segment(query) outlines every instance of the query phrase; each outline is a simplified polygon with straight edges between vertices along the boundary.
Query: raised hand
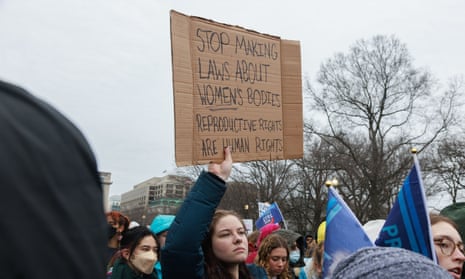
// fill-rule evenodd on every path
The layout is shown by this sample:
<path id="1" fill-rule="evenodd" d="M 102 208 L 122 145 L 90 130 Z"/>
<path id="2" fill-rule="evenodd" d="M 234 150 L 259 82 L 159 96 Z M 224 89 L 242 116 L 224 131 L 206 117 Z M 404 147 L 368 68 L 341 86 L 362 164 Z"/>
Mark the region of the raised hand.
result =
<path id="1" fill-rule="evenodd" d="M 216 175 L 225 181 L 226 181 L 230 174 L 232 169 L 232 163 L 233 163 L 231 154 L 230 147 L 226 147 L 225 149 L 224 147 L 224 160 L 221 164 L 211 163 L 208 166 L 208 171 Z"/>

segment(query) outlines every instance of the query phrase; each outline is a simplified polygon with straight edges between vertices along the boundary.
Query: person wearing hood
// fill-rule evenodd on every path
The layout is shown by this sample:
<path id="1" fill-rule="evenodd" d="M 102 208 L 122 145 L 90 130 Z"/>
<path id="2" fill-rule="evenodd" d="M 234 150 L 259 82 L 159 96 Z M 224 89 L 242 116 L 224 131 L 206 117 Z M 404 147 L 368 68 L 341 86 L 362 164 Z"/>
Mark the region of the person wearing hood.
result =
<path id="1" fill-rule="evenodd" d="M 259 231 L 259 235 L 257 240 L 256 243 L 253 243 L 253 250 L 250 250 L 250 242 L 249 245 L 249 254 L 246 260 L 246 263 L 251 264 L 255 262 L 255 258 L 257 257 L 259 247 L 264 238 L 273 232 L 279 230 L 281 225 L 273 223 L 269 223 L 262 227 Z"/>
<path id="2" fill-rule="evenodd" d="M 150 230 L 156 234 L 160 242 L 162 248 L 163 247 L 164 247 L 167 235 L 168 235 L 169 229 L 171 225 L 175 218 L 175 216 L 173 215 L 164 215 L 160 214 L 162 215 L 157 215 L 153 220 L 150 226 Z"/>
<path id="3" fill-rule="evenodd" d="M 153 220 L 150 226 L 150 230 L 156 235 L 160 244 L 160 249 L 164 247 L 165 245 L 167 234 L 168 236 L 169 229 L 175 217 L 174 215 L 164 215 L 160 214 L 162 215 L 157 215 Z M 157 261 L 155 265 L 155 269 L 157 273 L 159 279 L 163 278 L 162 277 L 161 262 Z"/>
<path id="4" fill-rule="evenodd" d="M 0 278 L 103 278 L 105 271 L 106 225 L 103 204 L 102 187 L 95 157 L 86 139 L 77 127 L 53 107 L 16 85 L 0 81 L 0 121 L 1 133 L 0 156 L 0 203 L 2 207 L 0 222 L 0 237 L 2 241 L 0 257 Z"/>

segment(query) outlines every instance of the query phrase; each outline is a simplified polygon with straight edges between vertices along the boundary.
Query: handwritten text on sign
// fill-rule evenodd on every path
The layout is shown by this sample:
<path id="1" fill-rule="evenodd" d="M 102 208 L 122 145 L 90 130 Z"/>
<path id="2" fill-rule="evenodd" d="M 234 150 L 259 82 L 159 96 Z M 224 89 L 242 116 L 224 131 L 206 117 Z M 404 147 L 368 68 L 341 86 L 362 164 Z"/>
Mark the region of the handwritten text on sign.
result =
<path id="1" fill-rule="evenodd" d="M 193 21 L 191 28 L 191 48 L 193 73 L 194 105 L 194 128 L 195 150 L 199 159 L 221 156 L 224 147 L 231 146 L 233 153 L 264 154 L 279 154 L 283 152 L 283 134 L 281 80 L 280 39 L 242 30 L 230 29 L 200 21 Z"/>
<path id="2" fill-rule="evenodd" d="M 175 11 L 170 11 L 171 43 L 173 74 L 173 89 L 174 97 L 176 162 L 177 166 L 202 164 L 223 159 L 223 147 L 232 146 L 234 162 L 243 162 L 255 160 L 274 160 L 303 158 L 303 126 L 300 45 L 299 41 L 283 40 L 278 37 L 260 33 L 237 26 L 228 25 L 193 16 L 187 16 Z"/>

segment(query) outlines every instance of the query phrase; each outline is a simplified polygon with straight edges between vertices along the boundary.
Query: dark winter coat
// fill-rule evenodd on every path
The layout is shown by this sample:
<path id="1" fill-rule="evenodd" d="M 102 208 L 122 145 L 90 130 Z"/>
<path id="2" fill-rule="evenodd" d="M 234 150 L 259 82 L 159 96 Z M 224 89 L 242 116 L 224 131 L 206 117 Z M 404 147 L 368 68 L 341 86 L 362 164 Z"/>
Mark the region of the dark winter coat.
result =
<path id="1" fill-rule="evenodd" d="M 204 266 L 204 257 L 201 246 L 203 240 L 206 234 L 214 213 L 218 205 L 226 190 L 225 182 L 211 173 L 203 172 L 198 179 L 186 198 L 178 212 L 175 219 L 170 228 L 165 245 L 161 252 L 161 259 L 163 278 L 204 278 L 205 271 Z"/>
<path id="2" fill-rule="evenodd" d="M 0 237 L 2 241 L 0 257 L 0 278 L 102 278 L 105 274 L 105 251 L 107 243 L 106 230 L 107 226 L 102 203 L 102 188 L 95 158 L 89 145 L 80 131 L 56 109 L 19 87 L 0 81 L 0 186 L 1 190 L 0 201 Z"/>
<path id="3" fill-rule="evenodd" d="M 175 219 L 170 228 L 166 241 L 165 246 L 162 250 L 161 262 L 163 275 L 163 278 L 176 278 L 203 279 L 207 278 L 204 266 L 204 257 L 201 246 L 203 240 L 206 235 L 214 213 L 226 190 L 226 186 L 224 181 L 218 177 L 208 172 L 203 172 L 198 179 L 186 198 L 178 212 Z M 252 265 L 249 269 L 254 276 L 258 279 L 267 278 L 266 274 L 262 268 Z"/>
<path id="4" fill-rule="evenodd" d="M 155 269 L 154 269 L 152 273 L 148 275 L 136 272 L 128 266 L 128 264 L 120 259 L 118 259 L 115 263 L 112 269 L 111 274 L 108 278 L 115 279 L 157 279 L 157 277 Z"/>

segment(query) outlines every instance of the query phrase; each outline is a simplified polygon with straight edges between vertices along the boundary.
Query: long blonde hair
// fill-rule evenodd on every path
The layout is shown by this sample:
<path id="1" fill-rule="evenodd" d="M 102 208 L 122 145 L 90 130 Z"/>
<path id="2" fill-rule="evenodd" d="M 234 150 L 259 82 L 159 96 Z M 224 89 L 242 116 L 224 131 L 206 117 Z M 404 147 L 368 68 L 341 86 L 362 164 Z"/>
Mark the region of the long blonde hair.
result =
<path id="1" fill-rule="evenodd" d="M 312 254 L 311 263 L 308 267 L 307 272 L 307 276 L 309 279 L 314 278 L 322 278 L 323 257 L 324 249 L 324 242 L 319 242 L 315 247 Z"/>

